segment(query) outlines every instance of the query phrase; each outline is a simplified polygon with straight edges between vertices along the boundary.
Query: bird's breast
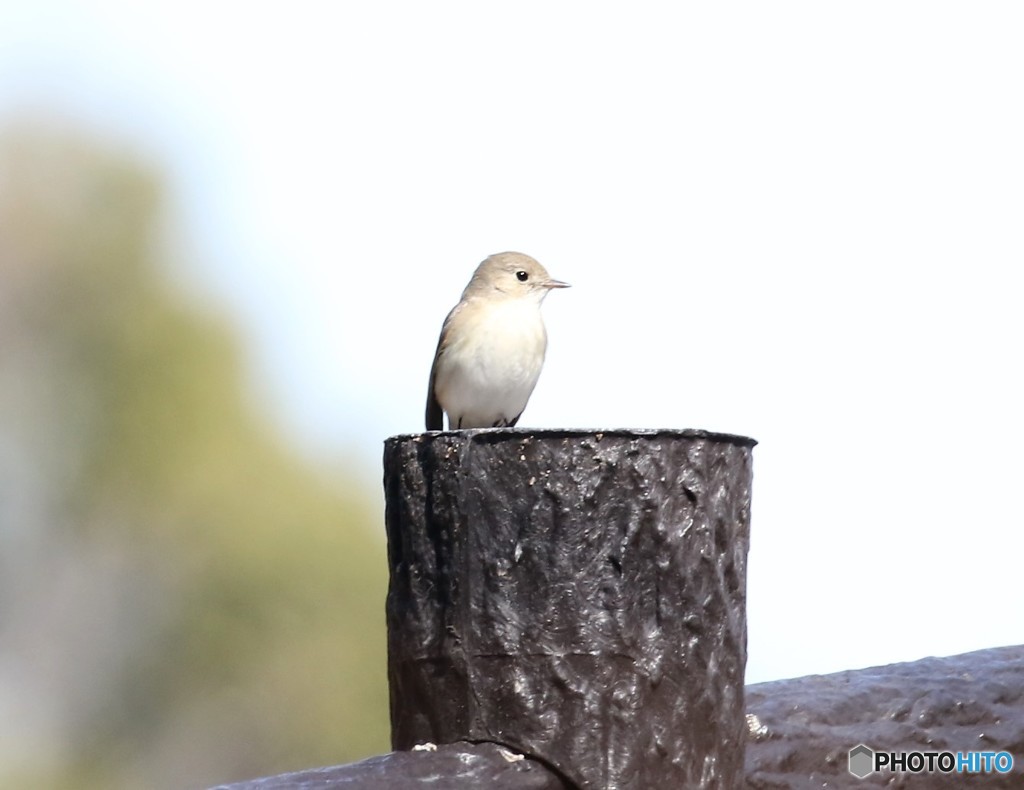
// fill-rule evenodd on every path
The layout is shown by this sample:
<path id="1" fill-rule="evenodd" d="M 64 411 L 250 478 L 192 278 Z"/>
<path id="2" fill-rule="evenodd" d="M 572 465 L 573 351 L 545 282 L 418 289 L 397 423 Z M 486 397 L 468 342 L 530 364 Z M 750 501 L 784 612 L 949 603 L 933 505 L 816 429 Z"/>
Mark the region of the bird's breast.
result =
<path id="1" fill-rule="evenodd" d="M 482 375 L 511 382 L 518 380 L 535 381 L 543 363 L 546 350 L 546 333 L 539 309 L 531 302 L 524 304 L 513 303 L 493 306 L 490 310 L 483 311 L 475 328 L 467 337 L 469 355 Z"/>
<path id="2" fill-rule="evenodd" d="M 439 400 L 449 415 L 486 409 L 489 414 L 480 420 L 489 420 L 492 410 L 495 419 L 515 417 L 522 411 L 539 377 L 546 350 L 546 333 L 538 305 L 531 300 L 509 300 L 509 302 L 484 305 L 467 304 L 449 327 L 447 341 L 437 372 L 436 391 Z"/>

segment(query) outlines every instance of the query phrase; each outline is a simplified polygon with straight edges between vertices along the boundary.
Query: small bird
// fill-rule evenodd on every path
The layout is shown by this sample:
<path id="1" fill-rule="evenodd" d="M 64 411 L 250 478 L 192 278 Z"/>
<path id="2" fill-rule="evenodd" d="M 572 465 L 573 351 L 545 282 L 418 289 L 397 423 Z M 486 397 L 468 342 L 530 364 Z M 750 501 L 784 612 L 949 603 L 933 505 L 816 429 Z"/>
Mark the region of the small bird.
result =
<path id="1" fill-rule="evenodd" d="M 530 256 L 515 252 L 504 252 L 489 256 L 477 268 L 458 303 L 445 318 L 431 370 L 425 416 L 426 430 L 442 430 L 442 411 L 448 415 L 448 430 L 514 426 L 521 415 L 538 380 L 546 352 L 547 335 L 540 311 L 541 304 L 551 289 L 570 287 L 565 283 L 551 278 L 543 266 Z"/>

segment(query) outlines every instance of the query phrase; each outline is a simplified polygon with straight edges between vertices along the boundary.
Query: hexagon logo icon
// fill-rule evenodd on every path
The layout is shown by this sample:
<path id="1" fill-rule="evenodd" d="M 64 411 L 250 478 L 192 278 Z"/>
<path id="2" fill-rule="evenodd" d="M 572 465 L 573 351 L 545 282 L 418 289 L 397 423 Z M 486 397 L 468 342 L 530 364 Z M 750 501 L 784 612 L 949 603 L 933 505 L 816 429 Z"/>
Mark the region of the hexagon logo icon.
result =
<path id="1" fill-rule="evenodd" d="M 863 744 L 859 744 L 849 751 L 848 764 L 849 773 L 858 778 L 862 779 L 874 772 L 873 765 L 873 750 Z"/>

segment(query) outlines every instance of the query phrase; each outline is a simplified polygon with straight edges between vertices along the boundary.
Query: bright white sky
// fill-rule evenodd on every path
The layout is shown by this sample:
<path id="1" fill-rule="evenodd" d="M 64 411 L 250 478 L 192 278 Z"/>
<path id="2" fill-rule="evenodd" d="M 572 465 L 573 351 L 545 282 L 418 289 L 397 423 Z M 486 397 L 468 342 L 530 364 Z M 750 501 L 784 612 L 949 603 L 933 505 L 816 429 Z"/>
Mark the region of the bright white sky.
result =
<path id="1" fill-rule="evenodd" d="M 1024 243 L 1024 6 L 1014 2 L 717 3 L 290 3 L 157 3 L 0 0 L 0 120 L 40 111 L 113 133 L 169 170 L 186 278 L 231 307 L 245 327 L 257 390 L 291 431 L 316 453 L 350 453 L 375 481 L 384 437 L 421 429 L 427 375 L 440 324 L 481 258 L 506 248 L 528 252 L 575 288 L 553 294 L 545 304 L 550 340 L 548 364 L 520 425 L 528 427 L 696 427 L 756 437 L 748 680 L 754 682 L 1024 642 L 1022 483 L 1021 277 Z"/>

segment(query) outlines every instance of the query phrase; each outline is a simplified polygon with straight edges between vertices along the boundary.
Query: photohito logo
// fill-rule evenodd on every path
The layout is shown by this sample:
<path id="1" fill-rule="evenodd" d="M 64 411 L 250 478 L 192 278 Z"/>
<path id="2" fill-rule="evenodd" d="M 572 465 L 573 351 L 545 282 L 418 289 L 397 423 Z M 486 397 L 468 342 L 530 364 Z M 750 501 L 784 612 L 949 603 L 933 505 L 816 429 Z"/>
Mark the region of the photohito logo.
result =
<path id="1" fill-rule="evenodd" d="M 859 744 L 849 751 L 848 764 L 849 774 L 862 779 L 875 772 L 884 770 L 903 773 L 960 773 L 973 774 L 994 772 L 1005 774 L 1013 769 L 1013 756 L 1007 752 L 978 751 L 956 752 L 947 751 L 909 752 L 889 752 L 875 751 L 863 744 Z"/>

